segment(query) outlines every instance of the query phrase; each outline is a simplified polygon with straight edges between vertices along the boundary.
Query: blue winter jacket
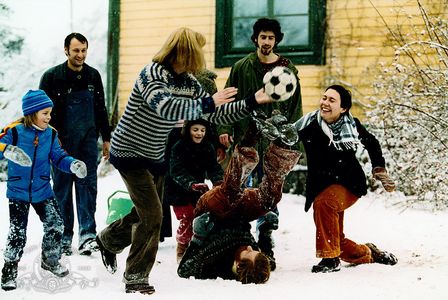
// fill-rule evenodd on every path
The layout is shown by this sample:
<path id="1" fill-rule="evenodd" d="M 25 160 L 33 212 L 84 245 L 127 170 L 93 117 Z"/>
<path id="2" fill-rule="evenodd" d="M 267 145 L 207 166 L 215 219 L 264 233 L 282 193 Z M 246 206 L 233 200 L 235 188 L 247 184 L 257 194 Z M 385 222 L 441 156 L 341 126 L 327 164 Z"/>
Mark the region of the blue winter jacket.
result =
<path id="1" fill-rule="evenodd" d="M 34 128 L 25 127 L 23 123 L 15 122 L 4 128 L 0 136 L 0 143 L 9 144 L 13 143 L 13 128 L 17 129 L 17 140 L 16 145 L 23 150 L 30 156 L 32 163 L 32 167 L 23 167 L 11 161 L 8 162 L 7 199 L 36 203 L 54 197 L 54 195 L 50 181 L 50 163 L 64 172 L 71 173 L 70 169 L 70 165 L 75 159 L 69 155 L 61 148 L 55 129 L 50 127 L 42 131 Z M 0 152 L 0 159 L 4 159 L 3 152 Z M 55 135 L 53 137 L 53 130 L 55 131 Z"/>

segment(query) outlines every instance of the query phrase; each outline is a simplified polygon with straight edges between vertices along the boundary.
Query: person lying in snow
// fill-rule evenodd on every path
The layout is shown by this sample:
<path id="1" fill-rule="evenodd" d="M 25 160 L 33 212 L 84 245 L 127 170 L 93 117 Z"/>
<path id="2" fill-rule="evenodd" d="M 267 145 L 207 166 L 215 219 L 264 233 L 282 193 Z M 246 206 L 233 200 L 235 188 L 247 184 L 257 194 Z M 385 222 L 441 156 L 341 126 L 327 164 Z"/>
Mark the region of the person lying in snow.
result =
<path id="1" fill-rule="evenodd" d="M 284 181 L 286 176 L 296 164 L 302 153 L 288 148 L 297 141 L 297 135 L 293 126 L 284 122 L 285 118 L 280 115 L 270 120 L 254 119 L 240 143 L 236 146 L 224 175 L 223 183 L 215 187 L 201 196 L 196 206 L 195 213 L 196 217 L 193 222 L 193 237 L 178 267 L 178 276 L 185 278 L 192 276 L 198 279 L 211 279 L 219 277 L 226 279 L 235 279 L 243 283 L 265 283 L 269 278 L 272 262 L 260 251 L 250 231 L 250 222 L 267 213 L 265 226 L 269 226 L 271 230 L 278 226 L 277 214 L 269 211 L 281 200 Z M 258 188 L 242 188 L 242 184 L 259 162 L 258 154 L 254 147 L 261 134 L 273 141 L 268 148 L 264 157 L 264 176 Z"/>

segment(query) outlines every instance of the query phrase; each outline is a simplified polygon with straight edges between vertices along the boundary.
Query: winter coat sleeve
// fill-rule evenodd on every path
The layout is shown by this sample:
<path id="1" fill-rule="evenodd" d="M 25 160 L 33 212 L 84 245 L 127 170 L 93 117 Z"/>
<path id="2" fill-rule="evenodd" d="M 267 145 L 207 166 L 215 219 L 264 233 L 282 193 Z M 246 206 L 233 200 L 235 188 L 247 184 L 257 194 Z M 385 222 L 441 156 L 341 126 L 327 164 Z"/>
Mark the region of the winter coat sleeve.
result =
<path id="1" fill-rule="evenodd" d="M 182 144 L 178 141 L 173 147 L 171 151 L 170 159 L 169 164 L 169 173 L 171 178 L 180 186 L 186 191 L 189 191 L 192 184 L 198 182 L 190 173 L 186 167 L 184 160 L 182 156 L 183 150 Z"/>
<path id="2" fill-rule="evenodd" d="M 71 173 L 70 168 L 71 163 L 75 160 L 75 159 L 67 154 L 64 149 L 62 149 L 61 145 L 58 138 L 57 133 L 53 141 L 52 142 L 50 154 L 50 159 L 52 163 L 52 165 L 56 167 L 62 171 L 67 173 Z"/>
<path id="3" fill-rule="evenodd" d="M 8 128 L 4 128 L 0 134 L 0 159 L 4 159 L 4 157 L 3 153 L 7 146 L 12 142 L 12 138 L 11 131 L 7 129 L 10 129 Z"/>
<path id="4" fill-rule="evenodd" d="M 371 162 L 372 168 L 379 167 L 385 167 L 385 160 L 382 153 L 381 147 L 379 142 L 373 134 L 369 133 L 365 127 L 360 123 L 359 119 L 354 118 L 359 135 L 360 140 L 363 145 L 368 152 Z"/>

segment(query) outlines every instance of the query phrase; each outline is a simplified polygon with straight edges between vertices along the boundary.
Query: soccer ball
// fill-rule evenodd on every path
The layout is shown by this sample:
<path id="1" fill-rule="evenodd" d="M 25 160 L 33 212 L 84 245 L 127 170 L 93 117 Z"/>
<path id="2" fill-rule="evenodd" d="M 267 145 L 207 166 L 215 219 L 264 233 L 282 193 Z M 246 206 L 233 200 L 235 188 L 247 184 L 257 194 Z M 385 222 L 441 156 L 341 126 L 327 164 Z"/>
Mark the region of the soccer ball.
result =
<path id="1" fill-rule="evenodd" d="M 285 67 L 277 66 L 270 71 L 266 73 L 263 79 L 265 93 L 274 101 L 284 101 L 290 98 L 294 92 L 297 86 L 297 82 L 296 78 L 291 70 Z"/>

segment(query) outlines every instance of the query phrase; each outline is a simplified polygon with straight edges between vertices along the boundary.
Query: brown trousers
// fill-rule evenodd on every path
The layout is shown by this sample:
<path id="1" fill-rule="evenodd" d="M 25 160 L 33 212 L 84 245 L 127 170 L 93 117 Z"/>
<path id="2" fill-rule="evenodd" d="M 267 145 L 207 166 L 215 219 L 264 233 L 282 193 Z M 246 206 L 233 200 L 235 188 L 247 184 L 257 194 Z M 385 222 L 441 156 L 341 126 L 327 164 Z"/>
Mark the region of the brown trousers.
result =
<path id="1" fill-rule="evenodd" d="M 242 184 L 250 173 L 256 166 L 259 160 L 257 151 L 251 147 L 236 147 L 229 165 L 227 168 L 221 185 L 214 188 L 201 196 L 196 206 L 195 215 L 200 215 L 206 212 L 210 212 L 219 219 L 224 219 L 241 218 L 248 221 L 252 221 L 265 214 L 271 209 L 276 206 L 282 197 L 282 190 L 285 178 L 300 158 L 301 153 L 297 151 L 282 148 L 271 143 L 266 152 L 264 158 L 264 176 L 258 188 L 241 188 Z"/>
<path id="2" fill-rule="evenodd" d="M 329 186 L 316 197 L 313 204 L 314 216 L 314 220 L 316 227 L 316 256 L 320 258 L 331 258 L 338 257 L 342 260 L 349 263 L 355 264 L 372 263 L 373 261 L 370 250 L 366 245 L 358 244 L 346 238 L 343 229 L 344 211 L 355 203 L 359 198 L 351 193 L 348 189 L 341 185 L 335 184 Z"/>
<path id="3" fill-rule="evenodd" d="M 148 283 L 149 274 L 154 264 L 158 248 L 162 216 L 162 207 L 159 198 L 163 182 L 163 177 L 154 176 L 146 169 L 138 169 L 140 170 L 119 171 L 122 178 L 126 186 L 134 206 L 129 214 L 121 219 L 114 222 L 104 229 L 100 234 L 100 238 L 106 249 L 114 253 L 119 253 L 130 244 L 130 248 L 126 263 L 126 267 L 124 278 L 126 283 Z"/>

